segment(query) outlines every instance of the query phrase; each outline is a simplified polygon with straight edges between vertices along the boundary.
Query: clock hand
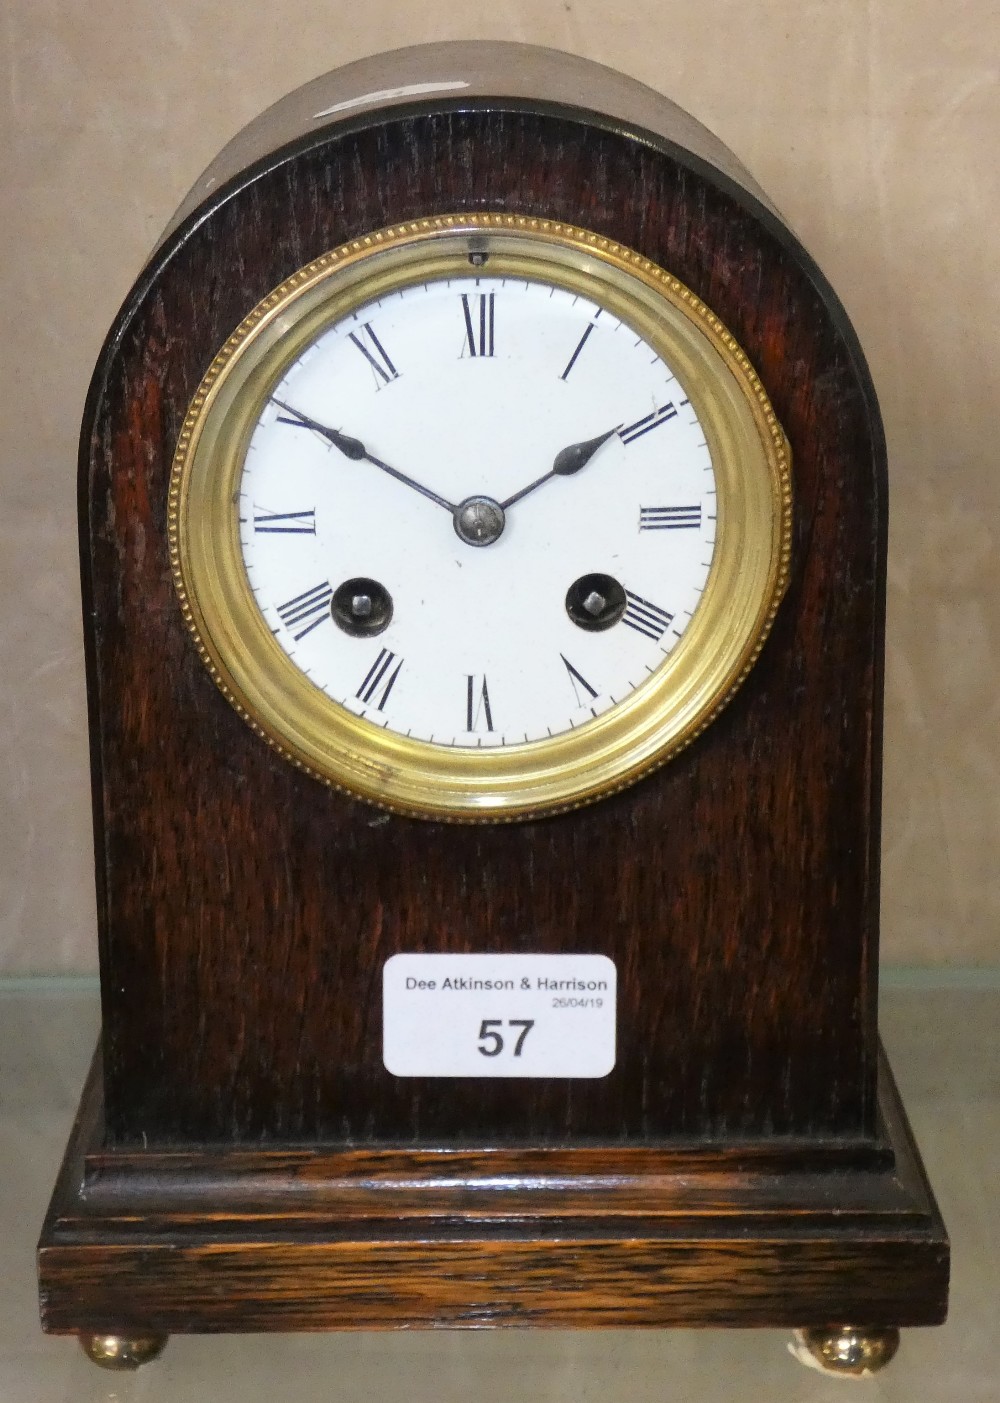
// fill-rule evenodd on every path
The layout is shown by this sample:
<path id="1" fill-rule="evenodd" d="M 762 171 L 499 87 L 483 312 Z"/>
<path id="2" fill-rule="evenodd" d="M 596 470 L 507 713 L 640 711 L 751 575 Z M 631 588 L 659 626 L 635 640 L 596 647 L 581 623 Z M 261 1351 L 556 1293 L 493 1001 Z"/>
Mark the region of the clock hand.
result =
<path id="1" fill-rule="evenodd" d="M 580 471 L 607 441 L 617 433 L 622 426 L 619 424 L 608 431 L 591 439 L 570 445 L 558 452 L 549 471 L 504 501 L 499 505 L 505 510 L 531 493 L 555 476 L 570 476 Z"/>
<path id="2" fill-rule="evenodd" d="M 295 416 L 289 420 L 279 416 L 278 422 L 287 423 L 314 431 L 340 450 L 345 456 L 354 461 L 365 460 L 445 509 L 454 516 L 457 507 L 415 480 L 368 452 L 363 442 L 319 422 L 272 396 L 273 402 L 287 414 Z"/>

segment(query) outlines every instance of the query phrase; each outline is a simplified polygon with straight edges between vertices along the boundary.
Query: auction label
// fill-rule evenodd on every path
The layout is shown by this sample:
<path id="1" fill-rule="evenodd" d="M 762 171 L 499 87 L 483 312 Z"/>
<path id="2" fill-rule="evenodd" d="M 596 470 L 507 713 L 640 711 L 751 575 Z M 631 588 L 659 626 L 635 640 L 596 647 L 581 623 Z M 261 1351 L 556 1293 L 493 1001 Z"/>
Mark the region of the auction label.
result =
<path id="1" fill-rule="evenodd" d="M 616 966 L 603 955 L 431 954 L 399 954 L 386 961 L 383 973 L 383 1062 L 389 1072 L 399 1077 L 602 1078 L 614 1068 L 616 1051 Z"/>

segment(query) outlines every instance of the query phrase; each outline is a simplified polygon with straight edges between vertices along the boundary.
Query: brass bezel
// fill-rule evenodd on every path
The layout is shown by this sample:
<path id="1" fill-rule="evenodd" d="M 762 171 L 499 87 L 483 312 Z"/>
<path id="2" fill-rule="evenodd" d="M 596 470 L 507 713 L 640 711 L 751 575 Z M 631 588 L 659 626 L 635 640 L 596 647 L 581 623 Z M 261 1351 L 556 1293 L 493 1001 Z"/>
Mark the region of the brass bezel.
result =
<path id="1" fill-rule="evenodd" d="M 221 348 L 191 403 L 177 444 L 169 493 L 169 534 L 172 565 L 184 618 L 217 685 L 252 728 L 294 765 L 339 789 L 388 809 L 427 819 L 496 822 L 565 811 L 618 791 L 675 755 L 711 722 L 739 686 L 760 651 L 787 583 L 791 529 L 791 479 L 789 447 L 765 392 L 743 351 L 717 318 L 690 290 L 649 260 L 592 232 L 549 221 L 513 215 L 483 214 L 424 219 L 368 235 L 321 257 L 295 273 L 256 307 Z M 634 326 L 674 370 L 705 429 L 716 475 L 719 507 L 716 546 L 704 594 L 682 639 L 651 678 L 620 704 L 585 725 L 550 739 L 499 748 L 440 747 L 383 730 L 331 700 L 302 674 L 274 639 L 250 592 L 241 554 L 235 499 L 249 436 L 274 385 L 310 341 L 358 305 L 403 286 L 468 273 L 471 251 L 489 252 L 491 274 L 527 277 L 585 293 Z"/>

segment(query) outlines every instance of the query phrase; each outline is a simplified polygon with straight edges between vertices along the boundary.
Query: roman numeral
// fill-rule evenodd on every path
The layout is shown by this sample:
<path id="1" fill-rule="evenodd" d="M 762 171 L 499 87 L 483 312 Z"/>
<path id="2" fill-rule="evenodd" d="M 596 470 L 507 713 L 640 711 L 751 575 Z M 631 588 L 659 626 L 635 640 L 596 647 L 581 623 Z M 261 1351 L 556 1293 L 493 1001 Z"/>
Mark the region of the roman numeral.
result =
<path id="1" fill-rule="evenodd" d="M 299 641 L 330 616 L 330 605 L 333 594 L 332 588 L 327 581 L 308 590 L 277 607 L 277 612 L 282 621 L 292 634 L 295 641 Z M 300 624 L 306 624 L 304 628 L 296 632 Z"/>
<path id="2" fill-rule="evenodd" d="M 667 529 L 700 528 L 702 523 L 702 505 L 698 504 L 690 506 L 658 507 L 640 507 L 639 530 L 660 530 Z"/>
<path id="3" fill-rule="evenodd" d="M 494 293 L 473 295 L 461 294 L 466 331 L 466 340 L 462 355 L 467 351 L 470 357 L 494 357 Z"/>
<path id="4" fill-rule="evenodd" d="M 255 506 L 253 518 L 254 533 L 295 534 L 316 534 L 315 509 L 293 512 L 271 512 Z"/>
<path id="5" fill-rule="evenodd" d="M 581 694 L 581 686 L 591 699 L 597 698 L 598 693 L 582 675 L 569 661 L 564 655 L 559 654 L 565 666 L 576 697 L 577 705 L 582 707 L 588 704 Z"/>
<path id="6" fill-rule="evenodd" d="M 647 415 L 618 431 L 623 444 L 629 444 L 676 416 L 677 410 L 671 401 Z"/>
<path id="7" fill-rule="evenodd" d="M 625 591 L 627 603 L 622 622 L 639 633 L 655 641 L 659 641 L 673 620 L 673 615 L 626 589 Z"/>
<path id="8" fill-rule="evenodd" d="M 486 730 L 492 733 L 494 729 L 486 678 L 482 677 L 480 686 L 476 687 L 477 677 L 467 674 L 467 732 L 473 732 L 479 729 L 481 720 L 485 719 Z"/>
<path id="9" fill-rule="evenodd" d="M 591 322 L 586 327 L 581 338 L 573 352 L 565 368 L 560 377 L 564 381 L 567 379 L 588 338 L 595 328 L 595 323 Z"/>
<path id="10" fill-rule="evenodd" d="M 399 659 L 393 672 L 387 677 L 397 656 L 383 647 L 355 695 L 366 704 L 372 703 L 381 686 L 381 696 L 377 703 L 377 710 L 383 711 L 403 665 L 403 660 Z"/>
<path id="11" fill-rule="evenodd" d="M 392 380 L 398 378 L 398 372 L 370 324 L 366 322 L 362 326 L 361 334 L 352 331 L 349 335 L 349 339 L 361 353 L 371 368 L 376 378 L 376 390 L 381 389 Z M 371 344 L 366 344 L 365 334 L 367 334 L 367 341 Z"/>

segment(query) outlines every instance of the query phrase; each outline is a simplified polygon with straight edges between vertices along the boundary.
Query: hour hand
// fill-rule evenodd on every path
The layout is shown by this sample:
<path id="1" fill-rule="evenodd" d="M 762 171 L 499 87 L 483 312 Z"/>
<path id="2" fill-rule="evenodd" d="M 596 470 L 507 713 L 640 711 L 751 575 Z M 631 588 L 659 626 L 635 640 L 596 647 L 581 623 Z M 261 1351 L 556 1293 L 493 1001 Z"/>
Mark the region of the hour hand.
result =
<path id="1" fill-rule="evenodd" d="M 558 452 L 549 471 L 503 502 L 501 506 L 505 510 L 528 495 L 555 476 L 570 476 L 581 470 L 607 441 L 615 435 L 622 426 L 617 425 L 609 430 L 593 438 L 567 446 Z"/>
<path id="2" fill-rule="evenodd" d="M 551 471 L 553 475 L 570 476 L 581 470 L 590 460 L 602 445 L 615 435 L 622 426 L 620 424 L 607 431 L 591 439 L 567 446 L 556 454 Z"/>

